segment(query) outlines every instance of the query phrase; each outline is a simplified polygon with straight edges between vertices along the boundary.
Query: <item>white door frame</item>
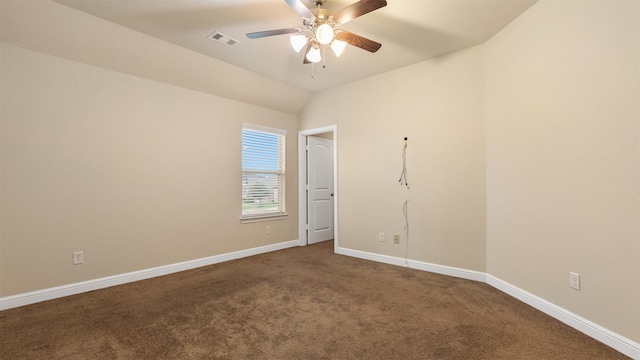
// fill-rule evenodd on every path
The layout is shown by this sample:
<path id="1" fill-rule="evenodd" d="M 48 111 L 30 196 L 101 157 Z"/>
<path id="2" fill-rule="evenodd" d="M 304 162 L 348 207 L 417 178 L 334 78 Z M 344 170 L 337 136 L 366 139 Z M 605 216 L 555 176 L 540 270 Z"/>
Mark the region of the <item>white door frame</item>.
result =
<path id="1" fill-rule="evenodd" d="M 298 197 L 299 203 L 298 207 L 299 229 L 299 246 L 307 246 L 307 226 L 306 222 L 307 216 L 307 201 L 306 184 L 307 170 L 306 141 L 308 136 L 331 132 L 333 135 L 333 160 L 334 206 L 333 210 L 334 222 L 334 252 L 338 247 L 338 204 L 339 194 L 338 189 L 337 152 L 337 124 L 324 127 L 306 130 L 298 131 Z"/>

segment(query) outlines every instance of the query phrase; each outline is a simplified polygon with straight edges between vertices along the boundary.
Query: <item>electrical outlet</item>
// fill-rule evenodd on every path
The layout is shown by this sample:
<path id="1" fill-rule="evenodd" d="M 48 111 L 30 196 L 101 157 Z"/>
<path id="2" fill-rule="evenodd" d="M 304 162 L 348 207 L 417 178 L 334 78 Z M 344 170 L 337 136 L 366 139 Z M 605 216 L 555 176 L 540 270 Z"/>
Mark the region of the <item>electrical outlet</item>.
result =
<path id="1" fill-rule="evenodd" d="M 395 236 L 394 234 L 394 244 L 399 244 L 400 242 L 400 236 L 396 234 Z"/>
<path id="2" fill-rule="evenodd" d="M 385 242 L 385 234 L 384 232 L 380 232 L 379 235 L 379 239 L 381 242 Z"/>
<path id="3" fill-rule="evenodd" d="M 271 233 L 271 229 L 270 226 L 266 226 L 266 234 L 270 234 Z"/>
<path id="4" fill-rule="evenodd" d="M 578 273 L 570 272 L 570 287 L 577 290 L 580 290 L 580 276 Z"/>
<path id="5" fill-rule="evenodd" d="M 73 253 L 73 264 L 76 265 L 83 264 L 84 262 L 84 256 L 83 251 L 78 251 Z"/>

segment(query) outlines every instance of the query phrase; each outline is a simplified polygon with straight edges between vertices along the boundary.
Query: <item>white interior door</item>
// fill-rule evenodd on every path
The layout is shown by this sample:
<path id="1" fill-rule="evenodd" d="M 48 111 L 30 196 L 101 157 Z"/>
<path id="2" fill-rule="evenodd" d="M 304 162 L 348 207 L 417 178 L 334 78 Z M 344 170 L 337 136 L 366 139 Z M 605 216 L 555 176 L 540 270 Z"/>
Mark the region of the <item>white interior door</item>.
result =
<path id="1" fill-rule="evenodd" d="M 308 136 L 308 160 L 307 164 L 308 193 L 307 199 L 308 215 L 308 232 L 307 243 L 311 244 L 333 239 L 334 237 L 333 212 L 334 179 L 333 172 L 333 140 L 316 137 L 312 136 Z"/>

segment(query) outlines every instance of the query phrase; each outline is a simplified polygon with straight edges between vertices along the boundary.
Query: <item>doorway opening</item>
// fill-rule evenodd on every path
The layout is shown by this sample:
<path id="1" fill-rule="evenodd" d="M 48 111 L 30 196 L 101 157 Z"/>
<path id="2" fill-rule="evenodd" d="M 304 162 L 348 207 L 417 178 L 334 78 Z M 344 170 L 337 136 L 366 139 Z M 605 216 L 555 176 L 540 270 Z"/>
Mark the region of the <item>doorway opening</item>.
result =
<path id="1" fill-rule="evenodd" d="M 334 249 L 338 249 L 338 209 L 337 166 L 337 125 L 330 125 L 325 127 L 300 131 L 298 135 L 299 211 L 299 241 L 301 246 L 332 239 L 334 240 Z"/>

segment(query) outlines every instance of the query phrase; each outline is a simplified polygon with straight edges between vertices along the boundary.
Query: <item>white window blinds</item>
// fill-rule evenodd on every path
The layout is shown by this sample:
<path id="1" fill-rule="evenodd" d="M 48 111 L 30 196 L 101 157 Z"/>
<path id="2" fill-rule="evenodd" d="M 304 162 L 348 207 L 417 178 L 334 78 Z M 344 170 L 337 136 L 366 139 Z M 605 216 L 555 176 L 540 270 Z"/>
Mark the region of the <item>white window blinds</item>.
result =
<path id="1" fill-rule="evenodd" d="M 246 218 L 285 215 L 285 143 L 286 131 L 247 124 L 243 124 L 242 135 L 242 218 Z"/>

